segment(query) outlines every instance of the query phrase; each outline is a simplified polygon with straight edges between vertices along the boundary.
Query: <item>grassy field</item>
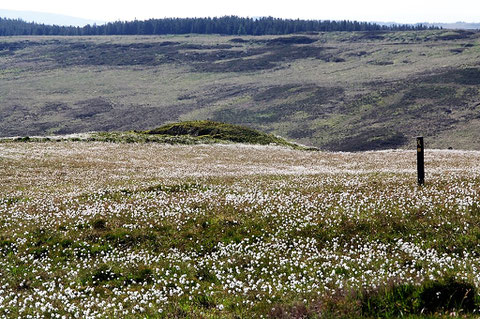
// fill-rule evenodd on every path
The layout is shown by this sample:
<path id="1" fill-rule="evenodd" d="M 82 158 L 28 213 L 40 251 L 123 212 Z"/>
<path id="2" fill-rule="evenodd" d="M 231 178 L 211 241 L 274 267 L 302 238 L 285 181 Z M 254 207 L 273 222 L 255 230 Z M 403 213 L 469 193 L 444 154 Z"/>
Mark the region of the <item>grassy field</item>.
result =
<path id="1" fill-rule="evenodd" d="M 76 133 L 89 131 L 138 130 L 152 129 L 162 124 L 182 120 L 212 120 L 245 125 L 326 150 L 341 150 L 356 151 L 405 147 L 415 135 L 426 135 L 429 147 L 480 150 L 479 112 L 480 102 L 479 33 L 465 31 L 437 30 L 404 32 L 347 32 L 308 34 L 289 36 L 238 37 L 191 35 L 182 36 L 82 37 L 20 37 L 2 38 L 0 45 L 0 136 L 17 136 Z"/>
<path id="2" fill-rule="evenodd" d="M 438 317 L 454 315 L 475 318 L 480 308 L 480 221 L 480 153 L 476 151 L 428 150 L 426 154 L 426 186 L 416 186 L 415 152 L 403 150 L 350 153 L 307 152 L 284 147 L 235 144 L 189 145 L 169 145 L 154 143 L 118 143 L 67 141 L 21 142 L 0 142 L 0 318 L 70 318 L 337 318 L 419 316 Z"/>

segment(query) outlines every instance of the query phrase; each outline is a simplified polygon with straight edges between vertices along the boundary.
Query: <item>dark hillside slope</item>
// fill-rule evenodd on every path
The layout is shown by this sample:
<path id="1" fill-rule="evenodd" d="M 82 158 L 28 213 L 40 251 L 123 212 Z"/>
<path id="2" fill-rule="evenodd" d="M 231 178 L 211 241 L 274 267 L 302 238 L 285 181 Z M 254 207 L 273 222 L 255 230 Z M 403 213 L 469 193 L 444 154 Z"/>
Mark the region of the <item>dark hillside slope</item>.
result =
<path id="1" fill-rule="evenodd" d="M 468 31 L 429 30 L 398 32 L 336 32 L 287 36 L 236 37 L 218 36 L 78 37 L 10 37 L 0 43 L 0 136 L 17 136 L 115 130 L 148 130 L 170 122 L 196 120 L 211 120 L 244 125 L 324 149 L 349 151 L 409 147 L 415 135 L 424 135 L 428 147 L 464 149 L 480 149 L 480 33 Z"/>

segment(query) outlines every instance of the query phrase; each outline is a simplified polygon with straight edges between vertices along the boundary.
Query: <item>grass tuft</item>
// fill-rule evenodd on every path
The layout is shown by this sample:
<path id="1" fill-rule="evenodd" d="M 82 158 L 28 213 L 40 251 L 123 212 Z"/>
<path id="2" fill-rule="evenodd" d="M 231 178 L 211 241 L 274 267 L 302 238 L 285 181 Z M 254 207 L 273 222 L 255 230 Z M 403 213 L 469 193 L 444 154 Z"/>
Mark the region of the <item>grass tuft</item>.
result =
<path id="1" fill-rule="evenodd" d="M 477 306 L 475 299 L 476 289 L 472 284 L 449 277 L 442 280 L 432 281 L 427 281 L 418 286 L 410 284 L 395 284 L 378 289 L 365 294 L 361 300 L 362 314 L 367 317 L 388 318 L 393 318 L 408 315 L 412 315 L 459 312 L 460 313 L 472 313 Z"/>

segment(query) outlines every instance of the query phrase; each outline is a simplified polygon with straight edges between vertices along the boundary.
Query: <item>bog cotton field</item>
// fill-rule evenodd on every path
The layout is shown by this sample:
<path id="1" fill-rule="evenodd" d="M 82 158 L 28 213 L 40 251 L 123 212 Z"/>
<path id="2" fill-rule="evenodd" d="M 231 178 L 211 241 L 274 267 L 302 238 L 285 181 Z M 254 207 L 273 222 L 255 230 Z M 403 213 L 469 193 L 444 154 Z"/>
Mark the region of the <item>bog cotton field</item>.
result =
<path id="1" fill-rule="evenodd" d="M 298 151 L 274 146 L 220 145 L 170 146 L 158 144 L 121 144 L 89 142 L 54 142 L 34 143 L 0 142 L 0 318 L 60 318 L 255 317 L 290 317 L 297 313 L 319 317 L 328 312 L 361 315 L 366 312 L 365 297 L 395 286 L 416 287 L 428 282 L 454 280 L 471 285 L 473 289 L 480 287 L 480 152 L 426 150 L 426 186 L 416 186 L 415 150 L 354 153 L 333 153 Z"/>

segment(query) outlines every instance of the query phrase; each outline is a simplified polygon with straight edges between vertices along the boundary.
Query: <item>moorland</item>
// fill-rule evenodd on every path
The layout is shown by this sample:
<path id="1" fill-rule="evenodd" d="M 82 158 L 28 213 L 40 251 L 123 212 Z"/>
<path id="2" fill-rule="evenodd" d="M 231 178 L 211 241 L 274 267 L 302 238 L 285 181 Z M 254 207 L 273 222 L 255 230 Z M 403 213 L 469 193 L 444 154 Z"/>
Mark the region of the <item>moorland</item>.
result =
<path id="1" fill-rule="evenodd" d="M 476 319 L 480 307 L 479 286 L 480 252 L 479 151 L 436 150 L 426 153 L 427 184 L 420 188 L 416 183 L 415 150 L 403 150 L 347 153 L 311 152 L 283 146 L 235 144 L 168 145 L 160 143 L 110 143 L 94 141 L 12 141 L 0 143 L 0 318 L 297 318 L 436 318 L 456 316 Z"/>
<path id="2" fill-rule="evenodd" d="M 5 37 L 0 44 L 0 137 L 15 137 L 0 139 L 0 318 L 53 318 L 315 318 L 476 317 L 480 308 L 480 224 L 479 117 L 480 53 L 478 42 L 480 33 L 468 31 L 423 30 L 407 31 L 309 33 L 285 36 L 229 36 L 207 35 L 64 37 Z M 415 150 L 406 150 L 415 135 L 424 135 L 427 141 L 425 186 L 416 185 Z M 328 150 L 366 152 L 319 152 L 293 142 Z M 199 119 L 244 124 L 247 128 Z"/>
<path id="3" fill-rule="evenodd" d="M 327 150 L 357 151 L 407 147 L 415 135 L 426 135 L 429 148 L 480 149 L 479 114 L 480 57 L 479 32 L 457 30 L 425 30 L 421 31 L 396 31 L 311 33 L 285 36 L 230 36 L 208 35 L 61 37 L 4 37 L 0 45 L 0 136 L 23 136 L 103 131 L 147 130 L 172 121 L 194 120 L 214 120 L 245 125 L 301 143 Z"/>

